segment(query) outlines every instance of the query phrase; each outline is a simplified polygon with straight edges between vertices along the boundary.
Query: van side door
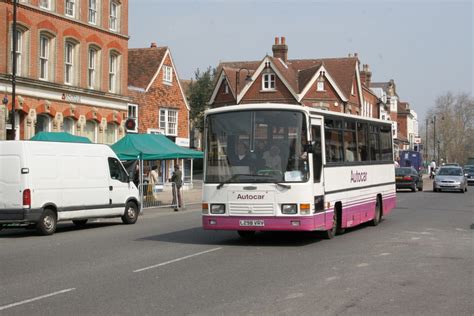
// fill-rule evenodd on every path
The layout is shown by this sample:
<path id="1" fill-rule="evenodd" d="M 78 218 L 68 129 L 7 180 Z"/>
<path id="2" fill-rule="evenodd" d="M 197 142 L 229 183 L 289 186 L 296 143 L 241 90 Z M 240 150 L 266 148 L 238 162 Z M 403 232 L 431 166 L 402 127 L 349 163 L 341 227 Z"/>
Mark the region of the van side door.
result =
<path id="1" fill-rule="evenodd" d="M 119 213 L 124 211 L 127 198 L 130 196 L 130 184 L 128 180 L 128 175 L 124 169 L 122 165 L 118 159 L 111 157 L 108 158 L 108 163 L 110 175 L 109 182 L 109 204 Z"/>

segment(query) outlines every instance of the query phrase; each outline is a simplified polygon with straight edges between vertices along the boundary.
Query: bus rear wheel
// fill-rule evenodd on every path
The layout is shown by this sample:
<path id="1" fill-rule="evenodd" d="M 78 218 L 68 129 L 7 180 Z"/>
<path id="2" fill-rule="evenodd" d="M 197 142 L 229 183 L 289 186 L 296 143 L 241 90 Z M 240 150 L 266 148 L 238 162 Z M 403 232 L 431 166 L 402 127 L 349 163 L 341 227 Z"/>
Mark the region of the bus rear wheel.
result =
<path id="1" fill-rule="evenodd" d="M 256 232 L 254 231 L 249 231 L 239 230 L 238 233 L 239 236 L 244 239 L 250 239 L 254 237 Z"/>
<path id="2" fill-rule="evenodd" d="M 377 226 L 380 223 L 382 215 L 382 212 L 380 199 L 381 198 L 377 197 L 376 201 L 374 219 L 369 223 L 373 226 Z"/>

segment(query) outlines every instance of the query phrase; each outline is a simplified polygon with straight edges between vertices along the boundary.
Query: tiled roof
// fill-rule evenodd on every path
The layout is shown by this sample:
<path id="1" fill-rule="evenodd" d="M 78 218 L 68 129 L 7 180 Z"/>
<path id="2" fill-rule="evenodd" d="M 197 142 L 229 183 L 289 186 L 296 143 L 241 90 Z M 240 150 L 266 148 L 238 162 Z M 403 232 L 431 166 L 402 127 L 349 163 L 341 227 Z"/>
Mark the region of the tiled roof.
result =
<path id="1" fill-rule="evenodd" d="M 280 58 L 269 57 L 272 62 L 293 90 L 297 93 L 301 93 L 306 86 L 313 77 L 318 69 L 323 65 L 331 77 L 333 78 L 340 89 L 346 96 L 350 96 L 352 84 L 355 74 L 357 58 L 353 57 L 317 59 L 304 59 L 288 60 L 285 64 Z M 245 68 L 250 69 L 251 76 L 260 65 L 262 61 L 246 61 L 244 62 L 223 62 L 218 66 L 218 70 L 223 69 L 230 83 L 231 88 L 235 88 L 235 75 L 238 69 Z M 239 92 L 245 85 L 245 78 L 247 75 L 247 71 L 240 71 Z"/>
<path id="2" fill-rule="evenodd" d="M 181 86 L 183 90 L 183 92 L 187 97 L 189 89 L 192 82 L 192 80 L 182 79 L 180 81 Z"/>
<path id="3" fill-rule="evenodd" d="M 129 49 L 128 54 L 128 86 L 131 86 L 146 89 L 157 71 L 169 47 L 153 47 L 151 48 L 145 48 Z"/>

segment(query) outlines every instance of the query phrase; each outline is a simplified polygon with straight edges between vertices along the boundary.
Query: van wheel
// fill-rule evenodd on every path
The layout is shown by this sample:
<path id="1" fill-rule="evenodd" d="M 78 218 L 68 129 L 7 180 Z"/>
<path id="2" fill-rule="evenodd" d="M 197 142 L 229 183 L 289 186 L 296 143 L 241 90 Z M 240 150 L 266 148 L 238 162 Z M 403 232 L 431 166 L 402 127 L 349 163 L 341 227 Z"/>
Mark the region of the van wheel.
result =
<path id="1" fill-rule="evenodd" d="M 380 222 L 382 215 L 381 209 L 381 205 L 380 198 L 377 197 L 376 202 L 375 209 L 375 213 L 374 218 L 370 223 L 371 226 L 377 226 Z"/>
<path id="2" fill-rule="evenodd" d="M 83 219 L 81 220 L 72 220 L 72 221 L 74 224 L 75 225 L 80 227 L 85 226 L 88 220 L 89 219 Z"/>
<path id="3" fill-rule="evenodd" d="M 57 216 L 53 210 L 49 209 L 45 209 L 39 220 L 39 221 L 36 226 L 36 229 L 39 234 L 44 235 L 52 235 L 56 231 L 57 225 Z"/>
<path id="4" fill-rule="evenodd" d="M 124 224 L 135 224 L 138 218 L 138 209 L 137 205 L 133 202 L 128 202 L 126 205 L 124 214 L 121 218 Z"/>

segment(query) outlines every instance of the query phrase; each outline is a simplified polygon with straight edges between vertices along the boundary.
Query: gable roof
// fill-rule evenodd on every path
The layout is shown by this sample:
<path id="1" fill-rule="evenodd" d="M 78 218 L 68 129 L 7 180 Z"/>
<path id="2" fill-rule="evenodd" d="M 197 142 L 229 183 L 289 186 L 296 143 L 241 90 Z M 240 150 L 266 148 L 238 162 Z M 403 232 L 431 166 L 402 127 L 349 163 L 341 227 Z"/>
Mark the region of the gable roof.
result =
<path id="1" fill-rule="evenodd" d="M 253 76 L 258 75 L 265 66 L 265 62 L 270 62 L 273 69 L 278 73 L 282 80 L 298 101 L 304 96 L 297 97 L 297 95 L 302 93 L 313 80 L 318 76 L 317 72 L 322 68 L 331 79 L 342 99 L 347 99 L 351 94 L 352 85 L 358 66 L 358 59 L 354 57 L 311 59 L 296 59 L 285 62 L 282 59 L 269 56 L 267 56 L 261 61 L 222 62 L 217 66 L 218 73 L 224 73 L 235 97 L 236 77 L 237 70 L 245 68 L 249 70 L 248 72 L 244 70 L 240 71 L 239 86 L 238 88 L 239 94 L 244 91 L 247 85 L 245 79 L 247 75 Z M 221 81 L 218 82 L 214 89 L 219 89 Z M 213 102 L 213 98 L 211 98 L 211 103 Z"/>
<path id="2" fill-rule="evenodd" d="M 167 51 L 168 51 L 168 47 L 154 47 L 150 48 L 144 48 L 128 49 L 128 86 L 146 89 L 152 80 L 163 61 Z"/>

